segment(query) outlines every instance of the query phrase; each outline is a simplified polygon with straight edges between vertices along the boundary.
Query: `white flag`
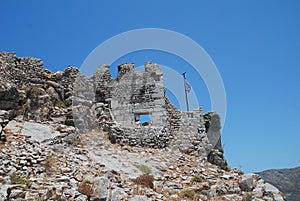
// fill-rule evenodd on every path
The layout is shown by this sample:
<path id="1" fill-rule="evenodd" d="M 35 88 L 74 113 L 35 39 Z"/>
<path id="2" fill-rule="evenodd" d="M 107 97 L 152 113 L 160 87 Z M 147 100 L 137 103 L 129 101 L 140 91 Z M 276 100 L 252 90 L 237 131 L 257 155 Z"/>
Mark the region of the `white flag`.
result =
<path id="1" fill-rule="evenodd" d="M 189 83 L 185 81 L 185 89 L 188 93 L 189 92 L 191 91 L 191 87 Z"/>

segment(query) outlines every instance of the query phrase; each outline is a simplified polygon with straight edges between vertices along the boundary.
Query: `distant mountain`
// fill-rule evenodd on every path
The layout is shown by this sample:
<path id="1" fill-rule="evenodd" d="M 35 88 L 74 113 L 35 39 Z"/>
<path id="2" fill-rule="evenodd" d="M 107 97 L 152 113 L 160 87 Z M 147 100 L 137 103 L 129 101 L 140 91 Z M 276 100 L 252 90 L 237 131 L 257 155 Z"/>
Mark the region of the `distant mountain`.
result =
<path id="1" fill-rule="evenodd" d="M 299 201 L 300 199 L 300 167 L 295 167 L 297 168 L 286 169 L 268 170 L 258 173 L 265 181 L 272 184 L 278 188 L 278 189 L 284 193 L 288 201 Z"/>

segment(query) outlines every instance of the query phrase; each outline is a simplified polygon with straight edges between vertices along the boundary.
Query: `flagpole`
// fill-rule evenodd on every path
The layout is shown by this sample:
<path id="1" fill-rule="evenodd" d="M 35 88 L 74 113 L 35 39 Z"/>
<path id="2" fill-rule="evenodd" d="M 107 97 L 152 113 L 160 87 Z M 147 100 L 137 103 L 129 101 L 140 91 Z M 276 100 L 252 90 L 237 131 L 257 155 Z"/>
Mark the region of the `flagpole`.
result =
<path id="1" fill-rule="evenodd" d="M 186 80 L 186 72 L 185 72 L 182 74 L 184 79 L 184 84 L 185 94 L 186 102 L 187 112 L 189 112 L 189 106 L 188 99 L 187 90 L 186 85 L 187 87 Z"/>

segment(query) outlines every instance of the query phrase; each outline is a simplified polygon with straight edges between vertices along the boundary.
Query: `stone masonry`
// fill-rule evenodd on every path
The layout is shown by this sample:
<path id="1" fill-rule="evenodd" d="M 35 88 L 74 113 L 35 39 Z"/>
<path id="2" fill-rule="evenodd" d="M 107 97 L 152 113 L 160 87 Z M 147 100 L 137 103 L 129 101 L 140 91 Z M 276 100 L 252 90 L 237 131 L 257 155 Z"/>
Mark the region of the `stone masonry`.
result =
<path id="1" fill-rule="evenodd" d="M 111 141 L 125 144 L 146 146 L 157 148 L 162 148 L 171 145 L 187 153 L 208 154 L 211 149 L 218 147 L 215 141 L 209 142 L 213 138 L 207 135 L 209 129 L 208 124 L 210 120 L 207 116 L 217 115 L 215 113 L 203 114 L 201 108 L 195 110 L 190 112 L 182 112 L 177 110 L 168 99 L 165 95 L 165 91 L 163 83 L 163 73 L 161 68 L 156 64 L 147 61 L 144 65 L 144 72 L 136 71 L 133 63 L 126 63 L 118 66 L 118 73 L 116 79 L 113 79 L 110 74 L 110 67 L 105 65 L 100 66 L 94 74 L 93 78 L 95 83 L 96 100 L 101 101 L 109 105 L 116 125 L 117 129 L 111 129 L 109 134 Z M 142 123 L 140 119 L 142 115 L 148 115 L 151 117 L 150 121 Z M 214 138 L 220 139 L 220 132 L 214 132 Z"/>
<path id="2" fill-rule="evenodd" d="M 1 68 L 0 95 L 0 106 L 4 109 L 12 109 L 12 115 L 23 114 L 25 119 L 41 122 L 49 120 L 55 121 L 84 130 L 93 129 L 99 127 L 103 130 L 108 132 L 111 142 L 131 145 L 135 145 L 159 148 L 170 147 L 188 153 L 203 155 L 208 154 L 212 148 L 220 148 L 220 132 L 216 126 L 211 126 L 211 120 L 215 113 L 203 114 L 201 108 L 188 112 L 179 111 L 174 107 L 165 94 L 162 69 L 156 64 L 149 62 L 144 63 L 144 72 L 136 71 L 132 62 L 119 65 L 117 77 L 113 79 L 110 73 L 110 67 L 106 65 L 99 66 L 92 77 L 81 75 L 78 69 L 70 66 L 63 71 L 53 73 L 43 67 L 43 63 L 40 59 L 32 58 L 18 58 L 15 53 L 0 53 Z M 142 116 L 147 115 L 151 118 L 147 121 L 142 123 Z"/>

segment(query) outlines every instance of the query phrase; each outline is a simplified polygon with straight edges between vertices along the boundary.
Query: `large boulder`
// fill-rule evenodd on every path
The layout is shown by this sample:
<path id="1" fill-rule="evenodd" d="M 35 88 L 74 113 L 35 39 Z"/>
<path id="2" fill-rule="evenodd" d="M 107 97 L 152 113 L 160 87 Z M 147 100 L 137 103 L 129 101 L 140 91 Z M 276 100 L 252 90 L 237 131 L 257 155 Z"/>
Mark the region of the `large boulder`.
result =
<path id="1" fill-rule="evenodd" d="M 109 197 L 110 182 L 109 182 L 108 178 L 104 177 L 96 177 L 94 180 L 95 188 L 93 197 L 96 198 L 101 201 L 106 201 Z"/>
<path id="2" fill-rule="evenodd" d="M 249 192 L 253 190 L 254 184 L 254 179 L 252 174 L 248 174 L 250 175 L 244 175 L 243 174 L 242 179 L 239 185 L 242 191 L 244 191 Z"/>
<path id="3" fill-rule="evenodd" d="M 214 149 L 208 154 L 207 158 L 208 162 L 209 162 L 220 167 L 220 168 L 224 170 L 228 170 L 229 169 L 228 166 L 226 159 L 224 157 L 223 153 L 221 151 Z"/>
<path id="4" fill-rule="evenodd" d="M 60 135 L 60 132 L 56 131 L 53 130 L 53 128 L 47 125 L 37 123 L 25 122 L 24 127 L 23 125 L 22 133 L 27 136 L 28 136 L 32 137 L 30 138 L 36 141 L 41 142 L 52 139 Z"/>
<path id="5" fill-rule="evenodd" d="M 280 192 L 277 188 L 272 185 L 268 183 L 265 183 L 264 186 L 265 191 L 265 195 L 272 196 L 273 196 L 275 201 L 284 201 L 284 200 Z"/>

